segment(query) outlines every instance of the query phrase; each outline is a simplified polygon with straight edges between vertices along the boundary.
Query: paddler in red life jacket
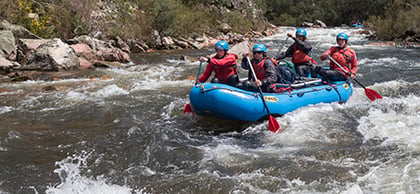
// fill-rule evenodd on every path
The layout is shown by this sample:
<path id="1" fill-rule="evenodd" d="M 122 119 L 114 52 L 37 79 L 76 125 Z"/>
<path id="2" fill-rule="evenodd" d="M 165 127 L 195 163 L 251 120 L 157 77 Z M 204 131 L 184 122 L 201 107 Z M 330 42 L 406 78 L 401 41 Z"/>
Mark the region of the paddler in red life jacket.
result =
<path id="1" fill-rule="evenodd" d="M 216 54 L 213 58 L 200 57 L 200 62 L 208 62 L 205 72 L 200 76 L 198 81 L 203 84 L 209 78 L 213 71 L 215 72 L 215 77 L 210 81 L 213 83 L 222 83 L 234 86 L 239 83 L 239 79 L 237 69 L 237 63 L 236 61 L 238 57 L 234 54 L 228 53 L 229 46 L 226 41 L 221 40 L 216 43 L 215 48 Z"/>
<path id="2" fill-rule="evenodd" d="M 348 35 L 344 33 L 339 33 L 336 37 L 336 39 L 338 46 L 334 46 L 322 54 L 320 57 L 321 60 L 326 60 L 330 56 L 347 71 L 351 74 L 351 78 L 354 79 L 356 75 L 358 66 L 357 59 L 355 51 L 347 47 Z M 316 67 L 315 70 L 318 74 L 322 76 L 324 81 L 343 81 L 347 79 L 348 75 L 339 67 L 332 61 L 330 59 L 330 69 L 325 69 L 320 67 Z"/>
<path id="3" fill-rule="evenodd" d="M 305 29 L 304 28 L 300 28 L 296 30 L 295 37 L 290 33 L 286 35 L 291 38 L 296 42 L 289 46 L 289 47 L 286 52 L 279 53 L 276 57 L 277 60 L 281 60 L 287 57 L 292 57 L 292 61 L 294 65 L 297 74 L 302 77 L 309 77 L 310 74 L 312 78 L 317 76 L 313 70 L 313 64 L 317 63 L 310 57 L 312 48 L 311 44 L 307 41 L 306 42 L 307 37 L 307 33 Z"/>
<path id="4" fill-rule="evenodd" d="M 266 46 L 263 44 L 255 44 L 252 49 L 253 55 L 253 59 L 250 59 L 257 78 L 257 80 L 254 80 L 253 76 L 249 63 L 247 59 L 248 54 L 247 52 L 243 53 L 243 57 L 241 65 L 242 68 L 248 70 L 248 80 L 242 83 L 242 88 L 246 90 L 253 91 L 258 91 L 258 86 L 260 86 L 263 92 L 272 92 L 271 85 L 277 81 L 277 77 L 276 72 L 275 65 L 271 59 L 266 57 Z"/>

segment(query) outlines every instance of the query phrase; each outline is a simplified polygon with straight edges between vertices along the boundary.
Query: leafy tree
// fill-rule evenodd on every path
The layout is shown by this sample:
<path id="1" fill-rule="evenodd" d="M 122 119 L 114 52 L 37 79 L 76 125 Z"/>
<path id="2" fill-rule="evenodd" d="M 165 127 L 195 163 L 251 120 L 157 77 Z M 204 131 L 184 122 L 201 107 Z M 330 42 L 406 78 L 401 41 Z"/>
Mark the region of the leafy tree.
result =
<path id="1" fill-rule="evenodd" d="M 392 3 L 389 3 L 385 10 L 383 16 L 370 16 L 367 22 L 367 25 L 376 32 L 377 37 L 382 40 L 400 40 L 404 37 L 407 30 L 415 30 L 419 31 L 418 27 L 420 26 L 420 8 L 419 3 L 416 4 L 406 3 L 411 1 L 396 0 Z"/>

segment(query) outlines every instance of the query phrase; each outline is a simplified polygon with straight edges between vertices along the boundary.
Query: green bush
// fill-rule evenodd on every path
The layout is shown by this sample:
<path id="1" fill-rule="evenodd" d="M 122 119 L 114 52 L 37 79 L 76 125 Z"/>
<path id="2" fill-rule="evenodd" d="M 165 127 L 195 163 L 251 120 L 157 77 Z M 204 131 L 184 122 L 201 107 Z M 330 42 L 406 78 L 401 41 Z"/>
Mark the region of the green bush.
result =
<path id="1" fill-rule="evenodd" d="M 111 39 L 117 36 L 126 39 L 152 40 L 152 30 L 158 30 L 161 36 L 177 36 L 186 37 L 192 34 L 205 32 L 212 35 L 218 34 L 218 26 L 222 23 L 228 23 L 234 32 L 243 33 L 252 29 L 261 28 L 265 18 L 254 18 L 254 13 L 244 10 L 250 13 L 242 13 L 232 8 L 230 0 L 214 0 L 210 1 L 196 0 L 101 0 L 106 6 L 100 8 L 98 0 L 74 0 L 70 1 L 56 0 L 0 0 L 0 17 L 14 24 L 22 25 L 32 32 L 44 38 L 59 37 L 65 39 L 80 35 L 91 34 L 101 31 L 104 37 Z M 412 29 L 418 31 L 420 9 L 419 11 L 420 1 L 416 0 L 348 0 L 344 1 L 330 0 L 254 0 L 254 3 L 261 7 L 268 21 L 276 25 L 297 25 L 305 21 L 312 22 L 316 19 L 320 19 L 328 25 L 350 24 L 352 20 L 368 20 L 365 24 L 377 32 L 378 39 L 392 40 L 403 36 L 407 29 Z M 28 14 L 36 14 L 39 18 L 30 18 Z M 95 14 L 101 16 L 92 18 Z"/>
<path id="2" fill-rule="evenodd" d="M 404 36 L 406 31 L 409 29 L 419 30 L 417 29 L 420 25 L 420 7 L 417 5 L 413 6 L 409 4 L 402 0 L 397 0 L 393 3 L 388 5 L 383 16 L 370 16 L 365 24 L 375 32 L 378 39 L 391 41 L 395 40 L 400 41 Z"/>
<path id="3" fill-rule="evenodd" d="M 227 23 L 232 27 L 232 31 L 238 33 L 243 33 L 250 30 L 253 26 L 253 22 L 251 18 L 244 18 L 242 14 L 239 11 L 235 10 L 227 13 L 227 14 L 223 21 Z"/>

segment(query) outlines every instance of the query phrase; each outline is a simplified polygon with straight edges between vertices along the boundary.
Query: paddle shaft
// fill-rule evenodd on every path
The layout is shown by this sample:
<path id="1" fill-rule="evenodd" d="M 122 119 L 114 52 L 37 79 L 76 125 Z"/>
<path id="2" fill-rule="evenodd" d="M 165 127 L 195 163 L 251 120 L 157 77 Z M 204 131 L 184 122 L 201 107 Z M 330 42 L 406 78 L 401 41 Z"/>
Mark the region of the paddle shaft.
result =
<path id="1" fill-rule="evenodd" d="M 287 45 L 289 37 L 286 37 L 285 42 L 284 46 L 285 44 L 286 46 L 286 51 L 287 49 Z M 281 52 L 283 47 L 280 47 L 277 53 L 278 56 Z"/>
<path id="2" fill-rule="evenodd" d="M 337 62 L 329 55 L 328 54 L 328 58 L 332 61 L 341 69 L 348 75 L 350 76 L 351 79 L 351 74 L 347 71 Z M 355 82 L 365 89 L 367 88 L 358 81 L 359 80 L 353 79 Z"/>
<path id="3" fill-rule="evenodd" d="M 193 113 L 193 111 L 190 104 L 189 103 L 187 104 L 186 105 L 184 109 L 184 114 L 187 113 Z M 195 83 L 193 87 L 197 84 L 201 70 L 202 64 L 201 60 L 199 66 L 199 68 L 197 74 Z"/>
<path id="4" fill-rule="evenodd" d="M 268 115 L 271 115 L 267 105 L 264 98 L 261 87 L 259 86 L 258 85 L 259 92 L 261 96 L 263 103 L 267 111 Z M 256 82 L 257 78 L 257 77 L 253 68 L 253 66 L 248 56 L 247 59 L 247 60 L 250 66 L 250 69 L 255 80 Z"/>
<path id="5" fill-rule="evenodd" d="M 377 99 L 382 99 L 383 97 L 375 91 L 371 89 L 367 88 L 358 81 L 359 80 L 353 79 L 354 81 L 362 87 L 364 88 L 366 96 L 371 100 L 373 101 Z M 351 79 L 351 74 L 347 71 L 331 57 L 328 54 L 328 58 L 332 61 L 338 66 L 345 72 L 348 73 L 346 74 L 350 76 Z"/>
<path id="6" fill-rule="evenodd" d="M 194 85 L 196 85 L 198 81 L 201 70 L 202 65 L 202 61 L 200 61 L 199 68 L 197 73 L 196 80 Z"/>

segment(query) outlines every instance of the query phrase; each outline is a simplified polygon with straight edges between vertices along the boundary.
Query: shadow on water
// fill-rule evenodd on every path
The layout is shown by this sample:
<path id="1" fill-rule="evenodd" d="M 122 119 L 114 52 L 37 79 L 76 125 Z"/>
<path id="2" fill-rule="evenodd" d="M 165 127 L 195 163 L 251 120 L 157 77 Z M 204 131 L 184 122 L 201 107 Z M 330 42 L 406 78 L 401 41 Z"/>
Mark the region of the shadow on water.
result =
<path id="1" fill-rule="evenodd" d="M 254 123 L 249 122 L 239 121 L 228 120 L 210 117 L 208 117 L 194 116 L 194 120 L 191 133 L 192 132 L 196 132 L 197 133 L 211 135 L 220 135 L 228 133 L 240 133 L 246 129 Z"/>

